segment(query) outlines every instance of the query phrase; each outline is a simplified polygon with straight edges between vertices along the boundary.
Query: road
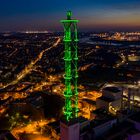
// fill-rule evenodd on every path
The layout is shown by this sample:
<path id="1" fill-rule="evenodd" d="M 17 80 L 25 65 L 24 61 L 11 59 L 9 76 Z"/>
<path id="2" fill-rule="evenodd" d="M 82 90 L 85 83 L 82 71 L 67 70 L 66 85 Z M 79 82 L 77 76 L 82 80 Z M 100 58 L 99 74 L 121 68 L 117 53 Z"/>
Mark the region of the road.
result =
<path id="1" fill-rule="evenodd" d="M 60 42 L 61 41 L 60 37 L 57 37 L 57 40 L 51 47 L 47 48 L 39 53 L 39 54 L 36 58 L 36 59 L 31 61 L 31 63 L 26 66 L 25 69 L 22 70 L 16 77 L 16 79 L 9 83 L 3 86 L 2 88 L 5 88 L 11 85 L 12 85 L 16 84 L 28 74 L 33 70 L 36 63 L 40 60 L 41 60 L 45 52 L 46 53 L 48 51 L 49 51 L 53 48 L 57 47 L 57 46 Z"/>

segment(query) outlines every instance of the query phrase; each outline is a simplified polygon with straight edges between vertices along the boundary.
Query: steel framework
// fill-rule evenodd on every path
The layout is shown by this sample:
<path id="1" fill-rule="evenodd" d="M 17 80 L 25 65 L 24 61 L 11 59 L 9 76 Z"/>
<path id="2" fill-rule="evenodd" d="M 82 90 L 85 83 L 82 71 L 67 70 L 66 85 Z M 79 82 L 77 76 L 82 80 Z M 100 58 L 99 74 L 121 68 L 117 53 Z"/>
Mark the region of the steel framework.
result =
<path id="1" fill-rule="evenodd" d="M 65 20 L 61 20 L 61 23 L 63 23 L 64 31 L 64 40 L 63 38 L 65 48 L 64 51 L 65 70 L 65 77 L 64 75 L 65 83 L 65 92 L 64 90 L 65 101 L 64 114 L 66 118 L 67 122 L 68 121 L 72 118 L 77 118 L 78 116 L 78 98 L 77 81 L 78 78 L 77 65 L 78 60 L 77 47 L 78 38 L 77 33 L 77 23 L 80 21 L 72 19 L 71 18 L 72 13 L 73 12 L 69 11 L 67 13 L 67 19 Z"/>

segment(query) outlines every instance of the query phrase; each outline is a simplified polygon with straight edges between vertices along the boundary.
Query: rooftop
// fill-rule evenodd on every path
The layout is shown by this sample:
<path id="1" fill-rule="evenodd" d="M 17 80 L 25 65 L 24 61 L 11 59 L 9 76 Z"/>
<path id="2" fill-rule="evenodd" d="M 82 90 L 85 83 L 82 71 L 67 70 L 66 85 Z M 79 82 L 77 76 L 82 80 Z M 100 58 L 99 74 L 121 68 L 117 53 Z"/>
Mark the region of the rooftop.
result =
<path id="1" fill-rule="evenodd" d="M 10 140 L 17 140 L 10 132 L 9 130 L 0 130 L 0 139 L 3 140 L 3 139 Z M 2 136 L 2 137 L 1 138 L 1 136 Z"/>
<path id="2" fill-rule="evenodd" d="M 139 112 L 135 114 L 130 117 L 131 121 L 132 120 L 140 123 L 140 112 Z"/>
<path id="3" fill-rule="evenodd" d="M 116 119 L 117 118 L 109 114 L 103 109 L 96 109 L 96 110 L 92 112 L 92 113 L 96 115 L 95 119 L 91 121 L 92 128 L 93 127 L 95 127 L 103 124 L 109 121 Z"/>
<path id="4" fill-rule="evenodd" d="M 110 98 L 103 96 L 102 96 L 97 99 L 103 100 L 107 102 L 111 102 L 115 100 Z"/>
<path id="5" fill-rule="evenodd" d="M 77 118 L 74 118 L 69 121 L 66 120 L 64 116 L 61 118 L 61 122 L 62 122 L 67 125 L 69 126 L 74 124 L 77 123 L 84 123 L 82 122 L 87 121 L 87 119 L 81 116 Z"/>
<path id="6" fill-rule="evenodd" d="M 95 101 L 88 99 L 84 99 L 82 100 L 92 105 L 95 105 L 97 103 Z"/>
<path id="7" fill-rule="evenodd" d="M 116 93 L 120 92 L 120 89 L 116 87 L 106 87 L 102 90 L 105 90 Z"/>
<path id="8" fill-rule="evenodd" d="M 132 133 L 132 131 L 136 133 L 138 132 L 134 127 L 134 126 L 131 122 L 125 121 L 121 123 L 112 128 L 112 129 L 105 134 L 103 140 L 109 140 L 107 139 L 116 140 L 122 139 L 126 136 L 123 134 L 130 133 L 128 134 Z"/>

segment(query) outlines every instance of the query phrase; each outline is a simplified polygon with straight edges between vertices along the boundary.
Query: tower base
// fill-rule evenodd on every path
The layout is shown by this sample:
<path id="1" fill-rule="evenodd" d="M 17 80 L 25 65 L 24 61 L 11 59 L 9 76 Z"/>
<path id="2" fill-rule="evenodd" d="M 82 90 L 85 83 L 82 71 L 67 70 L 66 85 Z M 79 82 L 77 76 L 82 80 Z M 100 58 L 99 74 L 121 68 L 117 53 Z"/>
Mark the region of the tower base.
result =
<path id="1" fill-rule="evenodd" d="M 61 140 L 79 140 L 80 134 L 80 125 L 78 121 L 74 120 L 70 121 L 71 122 L 66 122 L 62 120 L 60 123 L 60 130 Z"/>

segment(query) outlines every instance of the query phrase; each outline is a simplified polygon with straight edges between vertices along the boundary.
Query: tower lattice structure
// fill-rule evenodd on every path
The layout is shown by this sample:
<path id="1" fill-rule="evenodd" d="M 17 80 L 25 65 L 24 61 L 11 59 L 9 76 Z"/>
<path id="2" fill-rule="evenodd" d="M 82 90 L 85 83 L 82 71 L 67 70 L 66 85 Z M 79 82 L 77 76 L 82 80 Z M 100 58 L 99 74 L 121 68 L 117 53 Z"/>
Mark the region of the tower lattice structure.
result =
<path id="1" fill-rule="evenodd" d="M 71 19 L 72 12 L 70 11 L 68 11 L 67 14 L 67 19 L 63 20 L 61 20 L 61 23 L 63 23 L 64 31 L 64 40 L 63 38 L 64 44 L 64 52 L 65 70 L 65 77 L 64 75 L 65 82 L 65 86 L 64 95 L 65 99 L 64 116 L 65 116 L 67 121 L 68 121 L 73 118 L 77 118 L 78 116 L 78 96 L 77 81 L 78 77 L 77 64 L 78 60 L 77 47 L 78 40 L 77 31 L 77 23 L 80 21 L 73 19 Z"/>

